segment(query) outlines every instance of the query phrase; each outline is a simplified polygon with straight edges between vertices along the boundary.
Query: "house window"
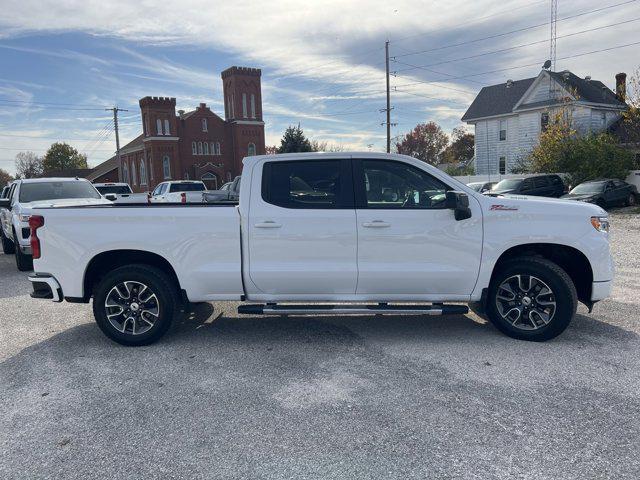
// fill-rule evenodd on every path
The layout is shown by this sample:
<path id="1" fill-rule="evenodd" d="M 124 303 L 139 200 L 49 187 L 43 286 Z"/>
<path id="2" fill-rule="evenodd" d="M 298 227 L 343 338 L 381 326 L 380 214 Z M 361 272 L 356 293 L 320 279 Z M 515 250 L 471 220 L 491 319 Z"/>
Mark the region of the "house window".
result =
<path id="1" fill-rule="evenodd" d="M 606 126 L 607 121 L 606 116 L 606 112 L 601 112 L 600 115 L 601 127 L 604 129 Z"/>
<path id="2" fill-rule="evenodd" d="M 163 169 L 164 179 L 170 179 L 171 177 L 170 157 L 165 155 L 163 158 Z"/>
<path id="3" fill-rule="evenodd" d="M 500 157 L 499 158 L 499 172 L 502 176 L 503 175 L 506 173 L 506 157 L 502 156 Z"/>
<path id="4" fill-rule="evenodd" d="M 210 153 L 211 155 L 215 155 L 216 153 L 215 148 L 215 144 L 216 143 L 212 142 L 210 144 Z"/>
<path id="5" fill-rule="evenodd" d="M 190 178 L 189 173 L 186 171 L 185 170 L 183 178 L 186 180 L 189 180 Z"/>
<path id="6" fill-rule="evenodd" d="M 144 135 L 147 136 L 149 135 L 148 114 L 144 114 L 143 129 Z"/>
<path id="7" fill-rule="evenodd" d="M 499 125 L 499 140 L 501 141 L 505 141 L 507 136 L 507 121 L 505 120 L 500 120 Z"/>
<path id="8" fill-rule="evenodd" d="M 209 144 L 208 142 L 204 142 L 203 146 L 204 150 L 204 155 L 209 155 Z"/>
<path id="9" fill-rule="evenodd" d="M 232 176 L 231 172 L 227 172 L 227 182 L 233 181 L 232 180 Z"/>
<path id="10" fill-rule="evenodd" d="M 125 183 L 129 183 L 129 174 L 128 165 L 126 161 L 123 163 L 122 171 L 123 169 L 123 179 Z"/>
<path id="11" fill-rule="evenodd" d="M 231 118 L 235 118 L 235 104 L 234 106 L 235 100 L 235 95 L 233 94 L 231 95 L 230 110 Z"/>
<path id="12" fill-rule="evenodd" d="M 203 146 L 202 142 L 198 142 L 198 155 L 202 155 L 203 153 Z"/>
<path id="13" fill-rule="evenodd" d="M 194 140 L 192 143 L 192 153 L 193 155 L 197 155 L 197 144 Z"/>
<path id="14" fill-rule="evenodd" d="M 170 135 L 170 130 L 169 121 L 170 120 L 166 119 L 164 121 L 164 135 Z"/>
<path id="15" fill-rule="evenodd" d="M 131 164 L 131 169 L 132 183 L 133 185 L 137 185 L 137 174 L 136 170 L 137 170 L 135 161 L 134 160 Z"/>
<path id="16" fill-rule="evenodd" d="M 549 123 L 549 113 L 545 112 L 541 114 L 541 131 L 543 131 L 543 132 L 547 130 Z"/>
<path id="17" fill-rule="evenodd" d="M 152 181 L 154 179 L 153 168 L 153 160 L 151 156 L 150 155 L 148 159 L 149 165 L 149 176 Z"/>
<path id="18" fill-rule="evenodd" d="M 242 112 L 243 118 L 247 118 L 247 98 L 246 93 L 243 93 L 242 96 Z"/>
<path id="19" fill-rule="evenodd" d="M 157 133 L 157 135 L 161 135 L 163 134 L 162 129 L 162 120 L 158 118 L 156 121 Z"/>
<path id="20" fill-rule="evenodd" d="M 208 131 L 207 120 L 208 119 L 204 118 L 202 120 L 202 130 L 203 132 L 207 132 Z"/>
<path id="21" fill-rule="evenodd" d="M 254 143 L 250 143 L 249 142 L 247 151 L 248 156 L 252 156 L 256 155 L 256 148 Z"/>
<path id="22" fill-rule="evenodd" d="M 140 159 L 140 185 L 147 185 L 147 179 L 146 168 L 145 164 L 144 159 Z"/>
<path id="23" fill-rule="evenodd" d="M 219 142 L 216 142 L 216 147 L 215 151 L 216 155 L 221 155 L 221 151 L 220 144 Z"/>
<path id="24" fill-rule="evenodd" d="M 256 118 L 256 114 L 255 95 L 253 94 L 251 94 L 250 99 L 251 117 L 255 119 Z"/>

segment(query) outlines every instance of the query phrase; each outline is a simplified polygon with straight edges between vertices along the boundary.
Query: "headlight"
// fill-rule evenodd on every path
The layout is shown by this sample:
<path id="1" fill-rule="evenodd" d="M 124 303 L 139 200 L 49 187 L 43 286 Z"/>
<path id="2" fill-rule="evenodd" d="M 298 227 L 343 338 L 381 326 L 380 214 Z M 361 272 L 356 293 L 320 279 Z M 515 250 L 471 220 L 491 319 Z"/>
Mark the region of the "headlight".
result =
<path id="1" fill-rule="evenodd" d="M 591 217 L 591 223 L 595 229 L 601 232 L 608 232 L 609 230 L 609 222 L 608 217 L 602 216 L 595 216 Z"/>
<path id="2" fill-rule="evenodd" d="M 19 220 L 22 222 L 28 222 L 31 216 L 29 215 L 22 214 L 20 215 L 19 216 Z"/>

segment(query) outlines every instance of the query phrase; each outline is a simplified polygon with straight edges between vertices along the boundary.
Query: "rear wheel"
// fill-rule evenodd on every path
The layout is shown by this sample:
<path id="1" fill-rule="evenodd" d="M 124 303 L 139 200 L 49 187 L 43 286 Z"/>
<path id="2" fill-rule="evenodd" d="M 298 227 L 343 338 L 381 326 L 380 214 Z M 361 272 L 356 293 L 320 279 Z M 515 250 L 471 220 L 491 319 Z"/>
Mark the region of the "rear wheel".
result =
<path id="1" fill-rule="evenodd" d="M 147 265 L 131 265 L 118 268 L 107 274 L 100 282 L 95 291 L 93 302 L 93 308 L 95 319 L 103 333 L 116 342 L 128 346 L 146 345 L 154 342 L 161 338 L 169 328 L 174 317 L 177 313 L 180 305 L 177 284 L 163 271 Z"/>
<path id="2" fill-rule="evenodd" d="M 15 246 L 14 242 L 9 239 L 5 236 L 4 232 L 1 226 L 0 227 L 0 238 L 2 245 L 3 253 L 6 254 L 14 254 L 15 250 Z"/>
<path id="3" fill-rule="evenodd" d="M 626 201 L 626 206 L 634 206 L 636 203 L 636 198 L 635 194 L 631 193 L 630 192 L 629 196 Z"/>
<path id="4" fill-rule="evenodd" d="M 493 276 L 487 298 L 487 314 L 490 320 L 500 331 L 513 338 L 534 341 L 544 341 L 554 338 L 565 330 L 575 315 L 577 304 L 577 296 L 575 286 L 567 273 L 554 263 L 545 259 L 534 257 L 520 257 L 505 262 Z"/>

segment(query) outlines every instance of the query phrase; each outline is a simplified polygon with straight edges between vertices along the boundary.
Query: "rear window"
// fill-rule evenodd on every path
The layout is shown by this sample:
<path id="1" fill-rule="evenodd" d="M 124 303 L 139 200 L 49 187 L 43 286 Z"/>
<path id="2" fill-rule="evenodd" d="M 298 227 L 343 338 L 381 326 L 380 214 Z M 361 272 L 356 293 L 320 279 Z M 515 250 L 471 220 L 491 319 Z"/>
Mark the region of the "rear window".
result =
<path id="1" fill-rule="evenodd" d="M 109 194 L 127 194 L 132 193 L 130 187 L 126 186 L 96 186 L 96 188 L 102 195 Z"/>
<path id="2" fill-rule="evenodd" d="M 19 201 L 24 203 L 36 201 L 40 201 L 62 199 L 89 198 L 102 198 L 90 182 L 80 181 L 65 181 L 63 182 L 47 182 L 25 183 L 21 185 L 19 195 Z"/>
<path id="3" fill-rule="evenodd" d="M 328 209 L 340 207 L 340 176 L 341 162 L 337 160 L 321 161 L 270 162 L 265 164 L 263 172 L 262 197 L 268 203 L 286 208 L 305 209 L 303 208 Z"/>
<path id="4" fill-rule="evenodd" d="M 518 188 L 523 181 L 522 179 L 504 179 L 499 182 L 495 185 L 493 186 L 492 190 L 509 190 Z"/>
<path id="5" fill-rule="evenodd" d="M 171 183 L 169 193 L 179 192 L 203 191 L 206 189 L 203 183 L 182 183 L 178 184 L 172 184 Z"/>

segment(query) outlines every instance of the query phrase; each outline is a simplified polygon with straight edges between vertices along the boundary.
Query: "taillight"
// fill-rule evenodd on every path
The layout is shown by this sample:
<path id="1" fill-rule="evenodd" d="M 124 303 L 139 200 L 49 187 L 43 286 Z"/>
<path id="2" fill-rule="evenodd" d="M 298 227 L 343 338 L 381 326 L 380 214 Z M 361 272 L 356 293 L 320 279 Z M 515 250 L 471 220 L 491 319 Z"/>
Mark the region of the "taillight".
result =
<path id="1" fill-rule="evenodd" d="M 29 220 L 30 234 L 30 242 L 32 255 L 33 259 L 38 259 L 41 255 L 40 241 L 37 235 L 37 229 L 44 225 L 44 217 L 39 215 L 32 215 Z"/>
<path id="2" fill-rule="evenodd" d="M 181 195 L 181 203 L 186 203 L 186 192 L 182 192 Z"/>

